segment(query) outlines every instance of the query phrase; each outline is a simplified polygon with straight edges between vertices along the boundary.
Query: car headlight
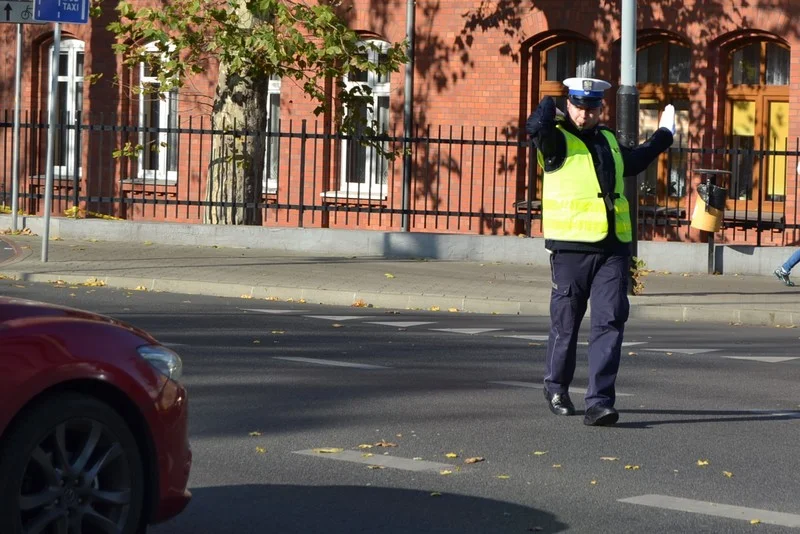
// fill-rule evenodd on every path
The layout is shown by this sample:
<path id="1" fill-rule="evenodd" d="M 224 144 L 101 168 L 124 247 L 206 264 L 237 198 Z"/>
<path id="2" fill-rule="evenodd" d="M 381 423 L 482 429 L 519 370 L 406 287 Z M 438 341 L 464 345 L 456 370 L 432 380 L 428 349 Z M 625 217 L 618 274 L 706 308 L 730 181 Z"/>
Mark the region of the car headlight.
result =
<path id="1" fill-rule="evenodd" d="M 158 371 L 167 377 L 175 381 L 179 380 L 182 374 L 182 361 L 179 355 L 173 351 L 163 346 L 157 345 L 144 345 L 137 349 L 139 354 Z"/>

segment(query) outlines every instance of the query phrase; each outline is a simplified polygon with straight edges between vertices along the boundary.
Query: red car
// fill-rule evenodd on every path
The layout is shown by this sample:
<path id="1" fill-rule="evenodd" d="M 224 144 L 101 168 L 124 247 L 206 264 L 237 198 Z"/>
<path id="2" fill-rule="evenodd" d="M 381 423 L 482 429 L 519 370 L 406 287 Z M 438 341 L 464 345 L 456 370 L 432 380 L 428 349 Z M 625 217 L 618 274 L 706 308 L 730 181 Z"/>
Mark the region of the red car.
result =
<path id="1" fill-rule="evenodd" d="M 0 534 L 20 534 L 29 532 L 82 534 L 116 532 L 124 534 L 143 532 L 148 524 L 163 521 L 181 512 L 192 497 L 186 488 L 191 464 L 191 453 L 187 432 L 187 396 L 179 381 L 182 369 L 181 358 L 143 331 L 110 318 L 83 311 L 26 300 L 0 297 Z"/>

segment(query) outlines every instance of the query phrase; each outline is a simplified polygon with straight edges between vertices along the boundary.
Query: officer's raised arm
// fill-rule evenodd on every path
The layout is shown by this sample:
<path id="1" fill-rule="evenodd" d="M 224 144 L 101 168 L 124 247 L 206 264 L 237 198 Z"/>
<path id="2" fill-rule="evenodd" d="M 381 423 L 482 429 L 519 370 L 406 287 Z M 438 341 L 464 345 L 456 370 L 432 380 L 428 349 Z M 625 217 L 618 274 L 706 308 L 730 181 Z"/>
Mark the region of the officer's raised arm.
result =
<path id="1" fill-rule="evenodd" d="M 558 166 L 562 163 L 566 153 L 566 146 L 563 135 L 556 130 L 557 116 L 563 117 L 563 113 L 558 110 L 552 97 L 545 96 L 526 122 L 526 132 L 533 141 L 546 163 L 546 167 Z"/>

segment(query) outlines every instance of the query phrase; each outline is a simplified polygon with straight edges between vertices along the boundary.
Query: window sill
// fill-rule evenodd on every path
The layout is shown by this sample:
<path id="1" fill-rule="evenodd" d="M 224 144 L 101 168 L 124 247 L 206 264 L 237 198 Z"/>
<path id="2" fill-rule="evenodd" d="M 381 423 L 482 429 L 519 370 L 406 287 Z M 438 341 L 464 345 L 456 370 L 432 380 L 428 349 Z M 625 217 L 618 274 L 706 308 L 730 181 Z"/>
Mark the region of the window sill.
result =
<path id="1" fill-rule="evenodd" d="M 374 193 L 356 193 L 345 191 L 328 191 L 320 193 L 321 197 L 327 200 L 339 201 L 362 200 L 384 201 L 388 198 L 386 193 L 382 192 Z"/>
<path id="2" fill-rule="evenodd" d="M 138 178 L 132 179 L 124 179 L 120 180 L 120 184 L 124 187 L 129 186 L 138 185 L 142 186 L 159 187 L 176 188 L 178 184 L 176 181 L 171 180 Z"/>

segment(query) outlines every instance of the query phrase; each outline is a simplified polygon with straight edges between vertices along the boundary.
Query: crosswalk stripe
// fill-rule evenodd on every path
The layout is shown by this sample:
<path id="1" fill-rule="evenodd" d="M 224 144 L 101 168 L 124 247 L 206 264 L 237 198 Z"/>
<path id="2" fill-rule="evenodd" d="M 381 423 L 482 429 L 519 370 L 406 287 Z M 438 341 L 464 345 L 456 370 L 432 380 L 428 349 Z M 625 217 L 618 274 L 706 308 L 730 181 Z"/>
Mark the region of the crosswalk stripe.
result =
<path id="1" fill-rule="evenodd" d="M 800 527 L 800 515 L 777 512 L 766 510 L 721 504 L 710 502 L 693 500 L 662 495 L 651 494 L 622 499 L 619 502 L 641 505 L 657 508 L 686 512 L 746 521 L 758 520 L 762 523 L 790 527 Z"/>
<path id="2" fill-rule="evenodd" d="M 548 341 L 548 335 L 502 335 L 501 337 L 508 338 L 521 339 L 533 341 Z"/>
<path id="3" fill-rule="evenodd" d="M 337 453 L 318 453 L 311 450 L 292 451 L 296 454 L 322 458 L 371 465 L 375 465 L 402 470 L 420 472 L 433 471 L 438 472 L 443 469 L 452 469 L 455 467 L 450 464 L 382 455 L 376 455 L 365 457 L 364 453 L 356 451 L 344 451 Z"/>
<path id="4" fill-rule="evenodd" d="M 668 352 L 684 354 L 693 355 L 713 352 L 717 352 L 721 349 L 704 349 L 682 348 L 647 348 L 646 351 L 655 352 Z"/>
<path id="5" fill-rule="evenodd" d="M 544 388 L 543 384 L 530 382 L 516 381 L 491 381 L 488 383 L 493 384 L 515 387 L 520 387 L 540 390 Z M 569 391 L 575 393 L 585 394 L 588 391 L 584 388 L 570 386 Z M 633 396 L 633 394 L 629 394 L 618 392 L 616 392 L 616 396 Z"/>
<path id="6" fill-rule="evenodd" d="M 301 313 L 308 311 L 306 310 L 297 310 L 275 309 L 252 309 L 240 308 L 245 311 L 264 313 L 273 314 L 280 314 Z"/>
<path id="7" fill-rule="evenodd" d="M 647 344 L 647 342 L 623 342 L 621 346 L 623 347 L 634 346 L 643 345 Z M 589 345 L 588 341 L 586 342 L 579 342 L 578 345 L 588 346 Z"/>
<path id="8" fill-rule="evenodd" d="M 435 324 L 435 322 L 405 322 L 399 321 L 397 322 L 368 322 L 365 324 L 372 324 L 376 325 L 389 326 L 401 328 L 405 328 L 424 325 L 431 324 Z"/>
<path id="9" fill-rule="evenodd" d="M 326 366 L 342 367 L 364 369 L 388 369 L 391 367 L 376 365 L 337 361 L 298 357 L 272 357 L 275 359 L 303 363 L 307 363 Z"/>
<path id="10" fill-rule="evenodd" d="M 798 359 L 798 357 L 781 357 L 759 356 L 724 356 L 723 358 L 729 359 L 742 360 L 749 360 L 761 362 L 772 363 L 780 363 L 793 360 Z"/>
<path id="11" fill-rule="evenodd" d="M 304 317 L 319 319 L 337 321 L 344 321 L 354 319 L 363 319 L 372 317 L 370 316 L 323 316 L 311 315 L 307 315 Z"/>
<path id="12" fill-rule="evenodd" d="M 446 328 L 442 329 L 429 329 L 435 331 L 439 331 L 451 333 L 471 335 L 479 334 L 494 331 L 498 331 L 503 329 L 493 328 Z"/>

